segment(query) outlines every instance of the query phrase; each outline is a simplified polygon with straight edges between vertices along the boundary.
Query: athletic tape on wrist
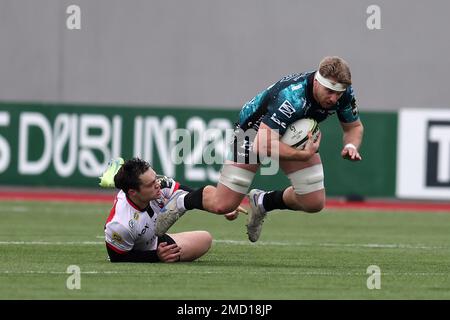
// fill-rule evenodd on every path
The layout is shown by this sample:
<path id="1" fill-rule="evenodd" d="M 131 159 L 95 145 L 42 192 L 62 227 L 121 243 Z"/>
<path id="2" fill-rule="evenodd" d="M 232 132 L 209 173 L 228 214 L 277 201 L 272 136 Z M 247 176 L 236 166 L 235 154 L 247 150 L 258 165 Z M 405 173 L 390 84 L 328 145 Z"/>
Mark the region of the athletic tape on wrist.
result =
<path id="1" fill-rule="evenodd" d="M 350 143 L 349 143 L 344 146 L 344 150 L 346 148 L 351 148 L 357 150 L 356 146 L 354 144 Z"/>

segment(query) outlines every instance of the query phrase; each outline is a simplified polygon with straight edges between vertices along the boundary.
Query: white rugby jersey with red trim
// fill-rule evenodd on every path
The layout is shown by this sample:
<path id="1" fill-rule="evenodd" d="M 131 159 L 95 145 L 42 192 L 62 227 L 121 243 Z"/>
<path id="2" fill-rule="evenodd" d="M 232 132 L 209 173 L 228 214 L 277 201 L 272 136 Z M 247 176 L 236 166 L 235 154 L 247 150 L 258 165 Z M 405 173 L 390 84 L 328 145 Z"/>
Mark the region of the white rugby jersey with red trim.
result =
<path id="1" fill-rule="evenodd" d="M 179 183 L 171 179 L 171 183 L 166 184 L 168 186 L 161 189 L 161 197 L 155 200 L 150 201 L 148 207 L 143 211 L 127 198 L 125 193 L 121 190 L 116 196 L 114 203 L 104 228 L 106 245 L 110 248 L 118 253 L 124 253 L 133 250 L 141 251 L 156 250 L 158 241 L 155 232 L 156 219 L 165 203 L 170 197 L 179 187 Z"/>

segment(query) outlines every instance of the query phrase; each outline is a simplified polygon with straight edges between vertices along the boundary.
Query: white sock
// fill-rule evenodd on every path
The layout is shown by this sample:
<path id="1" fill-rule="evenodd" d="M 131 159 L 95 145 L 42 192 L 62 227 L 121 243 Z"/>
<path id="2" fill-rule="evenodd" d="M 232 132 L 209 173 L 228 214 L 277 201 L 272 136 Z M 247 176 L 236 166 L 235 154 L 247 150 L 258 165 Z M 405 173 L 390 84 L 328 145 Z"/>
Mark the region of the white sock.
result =
<path id="1" fill-rule="evenodd" d="M 260 210 L 265 213 L 266 211 L 265 207 L 264 209 L 263 201 L 264 195 L 267 193 L 265 192 L 261 193 L 258 197 L 257 204 Z"/>
<path id="2" fill-rule="evenodd" d="M 187 194 L 188 193 L 186 193 L 182 195 L 177 198 L 177 208 L 181 210 L 186 211 L 186 209 L 184 205 L 184 199 Z"/>

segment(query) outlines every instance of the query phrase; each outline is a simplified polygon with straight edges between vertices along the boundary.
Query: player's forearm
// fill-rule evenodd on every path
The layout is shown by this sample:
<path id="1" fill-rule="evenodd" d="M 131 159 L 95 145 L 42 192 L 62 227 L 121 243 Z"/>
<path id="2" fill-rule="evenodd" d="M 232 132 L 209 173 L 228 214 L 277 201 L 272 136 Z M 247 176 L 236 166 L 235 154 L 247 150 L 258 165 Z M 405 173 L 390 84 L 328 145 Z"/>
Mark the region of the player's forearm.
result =
<path id="1" fill-rule="evenodd" d="M 157 255 L 157 251 L 155 250 L 141 251 L 132 251 L 134 250 L 124 253 L 118 253 L 107 247 L 109 257 L 111 262 L 147 262 L 149 263 L 160 262 L 160 260 Z"/>
<path id="2" fill-rule="evenodd" d="M 286 144 L 280 141 L 281 136 L 275 131 L 270 128 L 266 124 L 262 123 L 254 142 L 253 147 L 253 152 L 257 153 L 261 157 L 269 157 L 273 159 L 283 160 L 302 161 L 306 161 L 314 155 L 315 151 L 313 152 L 310 150 L 302 150 L 293 148 Z"/>
<path id="3" fill-rule="evenodd" d="M 343 143 L 345 147 L 348 143 L 353 145 L 359 150 L 360 147 L 362 142 L 364 130 L 363 124 L 359 123 L 358 124 L 352 127 L 346 128 L 344 130 L 343 139 Z"/>

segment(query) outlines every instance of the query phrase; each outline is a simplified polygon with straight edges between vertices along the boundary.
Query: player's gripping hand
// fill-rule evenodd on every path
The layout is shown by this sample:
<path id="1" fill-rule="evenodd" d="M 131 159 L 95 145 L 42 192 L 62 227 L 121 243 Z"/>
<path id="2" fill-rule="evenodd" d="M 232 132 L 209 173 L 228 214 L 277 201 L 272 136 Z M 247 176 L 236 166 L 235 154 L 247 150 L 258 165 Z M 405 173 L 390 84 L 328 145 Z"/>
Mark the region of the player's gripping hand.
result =
<path id="1" fill-rule="evenodd" d="M 234 220 L 238 217 L 240 213 L 248 214 L 247 210 L 246 210 L 240 206 L 237 209 L 231 212 L 224 215 L 225 218 L 230 221 Z"/>
<path id="2" fill-rule="evenodd" d="M 357 149 L 354 145 L 349 143 L 342 149 L 341 154 L 343 158 L 352 161 L 361 161 L 362 159 L 362 158 Z"/>
<path id="3" fill-rule="evenodd" d="M 316 139 L 314 141 L 311 130 L 308 134 L 308 140 L 305 145 L 305 148 L 302 150 L 305 151 L 309 154 L 309 158 L 310 158 L 316 153 L 319 148 L 321 139 L 321 133 L 319 132 Z"/>
<path id="4" fill-rule="evenodd" d="M 167 242 L 162 242 L 158 245 L 157 252 L 158 258 L 163 262 L 176 262 L 180 261 L 181 255 L 181 248 L 176 244 L 172 244 L 168 245 Z"/>

